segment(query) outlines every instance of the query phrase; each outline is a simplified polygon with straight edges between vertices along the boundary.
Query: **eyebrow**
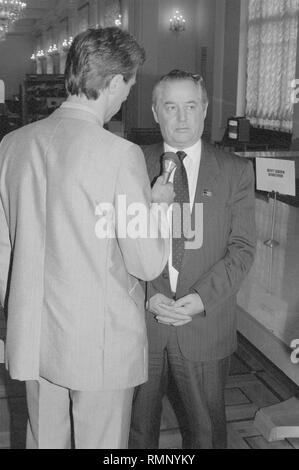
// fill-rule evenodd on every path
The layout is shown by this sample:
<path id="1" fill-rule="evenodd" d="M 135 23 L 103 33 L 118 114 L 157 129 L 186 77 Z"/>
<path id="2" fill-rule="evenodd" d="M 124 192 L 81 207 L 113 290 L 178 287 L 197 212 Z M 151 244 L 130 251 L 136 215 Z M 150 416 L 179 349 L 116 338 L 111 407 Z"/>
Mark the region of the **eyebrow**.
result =
<path id="1" fill-rule="evenodd" d="M 190 100 L 192 101 L 185 102 L 184 104 L 197 104 L 198 102 L 194 100 Z M 167 101 L 163 103 L 165 104 L 163 105 L 176 104 L 176 102 L 172 101 Z"/>

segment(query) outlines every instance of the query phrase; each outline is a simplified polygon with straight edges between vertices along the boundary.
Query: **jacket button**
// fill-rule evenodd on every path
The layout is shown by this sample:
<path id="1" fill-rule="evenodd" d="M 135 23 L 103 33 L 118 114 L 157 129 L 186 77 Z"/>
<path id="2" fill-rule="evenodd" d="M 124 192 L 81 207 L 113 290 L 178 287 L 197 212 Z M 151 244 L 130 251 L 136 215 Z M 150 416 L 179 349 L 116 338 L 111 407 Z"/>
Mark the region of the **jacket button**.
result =
<path id="1" fill-rule="evenodd" d="M 169 277 L 168 273 L 165 273 L 165 271 L 162 275 L 163 279 L 168 280 L 169 278 Z"/>

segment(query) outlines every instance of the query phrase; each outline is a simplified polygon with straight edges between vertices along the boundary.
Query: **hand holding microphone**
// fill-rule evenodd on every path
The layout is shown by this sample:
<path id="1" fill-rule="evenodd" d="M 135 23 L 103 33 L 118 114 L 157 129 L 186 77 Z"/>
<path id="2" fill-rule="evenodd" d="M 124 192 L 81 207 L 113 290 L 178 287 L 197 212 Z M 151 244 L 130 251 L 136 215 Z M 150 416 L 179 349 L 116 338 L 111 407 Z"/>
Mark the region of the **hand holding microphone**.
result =
<path id="1" fill-rule="evenodd" d="M 166 152 L 162 157 L 162 169 L 163 167 L 162 175 L 158 177 L 152 189 L 152 202 L 159 203 L 165 203 L 169 205 L 173 203 L 175 195 L 173 188 L 173 184 L 169 183 L 169 179 L 172 172 L 177 165 L 178 157 L 175 153 L 171 152 Z"/>
<path id="2" fill-rule="evenodd" d="M 176 153 L 172 152 L 167 152 L 163 154 L 162 159 L 162 166 L 163 170 L 162 175 L 164 184 L 167 184 L 169 180 L 170 176 L 173 171 L 177 166 L 179 162 L 179 158 Z"/>

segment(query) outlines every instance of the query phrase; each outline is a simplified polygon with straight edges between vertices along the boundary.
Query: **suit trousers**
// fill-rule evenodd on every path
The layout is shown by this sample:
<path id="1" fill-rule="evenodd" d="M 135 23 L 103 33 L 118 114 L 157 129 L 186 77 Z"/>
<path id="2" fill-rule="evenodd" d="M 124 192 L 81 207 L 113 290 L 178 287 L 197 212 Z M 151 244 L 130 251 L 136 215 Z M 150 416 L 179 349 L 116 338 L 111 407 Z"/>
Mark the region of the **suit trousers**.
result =
<path id="1" fill-rule="evenodd" d="M 55 385 L 40 377 L 40 381 L 26 381 L 27 402 L 29 417 L 27 429 L 27 436 L 26 449 L 71 449 L 72 441 L 71 437 L 73 433 L 73 443 L 76 449 L 127 449 L 132 399 L 134 389 L 98 391 L 76 391 Z"/>
<path id="2" fill-rule="evenodd" d="M 129 444 L 129 449 L 157 449 L 159 445 L 159 438 L 162 409 L 162 398 L 167 394 L 177 416 L 182 437 L 182 447 L 186 449 L 209 449 L 226 448 L 227 441 L 224 391 L 229 369 L 230 357 L 216 361 L 206 362 L 190 361 L 183 356 L 180 350 L 177 338 L 176 329 L 172 327 L 166 347 L 161 353 L 149 353 L 149 377 L 148 382 L 137 387 L 134 393 Z"/>

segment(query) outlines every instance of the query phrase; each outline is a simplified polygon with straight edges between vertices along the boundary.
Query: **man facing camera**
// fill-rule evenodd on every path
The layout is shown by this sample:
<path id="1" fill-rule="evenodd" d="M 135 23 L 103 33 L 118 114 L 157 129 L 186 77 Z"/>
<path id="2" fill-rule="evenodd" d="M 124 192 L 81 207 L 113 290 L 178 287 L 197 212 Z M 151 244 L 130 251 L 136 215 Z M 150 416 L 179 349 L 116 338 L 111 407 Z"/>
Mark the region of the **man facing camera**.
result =
<path id="1" fill-rule="evenodd" d="M 161 78 L 153 90 L 153 111 L 156 122 L 159 123 L 164 142 L 146 147 L 145 154 L 150 180 L 154 181 L 160 171 L 161 155 L 165 152 L 176 153 L 177 165 L 171 176 L 174 185 L 175 197 L 172 214 L 172 236 L 171 251 L 167 266 L 159 277 L 147 285 L 148 310 L 146 316 L 149 345 L 149 382 L 137 387 L 134 394 L 129 448 L 158 448 L 163 396 L 168 392 L 175 406 L 182 434 L 184 448 L 225 448 L 227 444 L 224 392 L 231 356 L 236 348 L 236 295 L 241 283 L 252 265 L 255 249 L 254 173 L 250 162 L 216 149 L 201 140 L 209 100 L 201 77 L 184 71 L 174 70 Z"/>
<path id="2" fill-rule="evenodd" d="M 173 201 L 173 189 L 170 183 L 165 185 L 159 180 L 151 191 L 143 155 L 139 147 L 106 131 L 103 127 L 120 108 L 135 81 L 137 69 L 144 62 L 144 52 L 132 36 L 118 28 L 88 29 L 74 39 L 67 58 L 65 78 L 68 97 L 66 102 L 48 118 L 20 129 L 5 137 L 0 148 L 0 303 L 8 307 L 6 363 L 12 379 L 26 381 L 29 420 L 27 434 L 27 448 L 70 448 L 72 423 L 75 448 L 127 448 L 133 387 L 147 380 L 147 343 L 144 316 L 144 293 L 136 278 L 147 280 L 155 279 L 165 267 L 169 253 L 169 240 L 163 238 L 157 224 L 155 202 L 169 203 Z M 134 221 L 132 207 L 143 208 L 142 224 L 154 230 L 158 237 L 138 236 L 130 227 Z"/>

